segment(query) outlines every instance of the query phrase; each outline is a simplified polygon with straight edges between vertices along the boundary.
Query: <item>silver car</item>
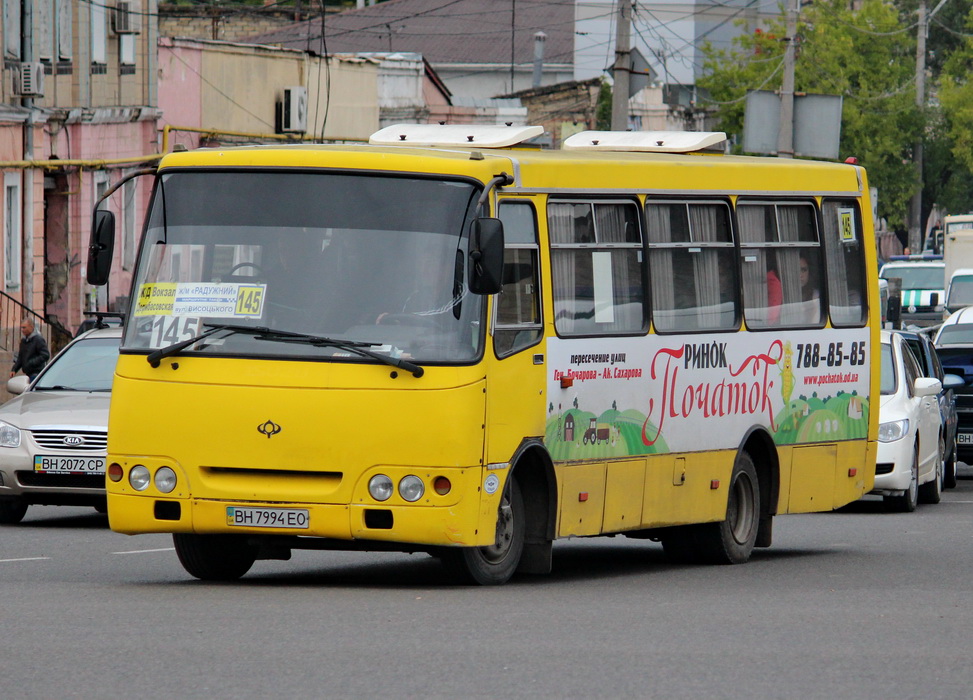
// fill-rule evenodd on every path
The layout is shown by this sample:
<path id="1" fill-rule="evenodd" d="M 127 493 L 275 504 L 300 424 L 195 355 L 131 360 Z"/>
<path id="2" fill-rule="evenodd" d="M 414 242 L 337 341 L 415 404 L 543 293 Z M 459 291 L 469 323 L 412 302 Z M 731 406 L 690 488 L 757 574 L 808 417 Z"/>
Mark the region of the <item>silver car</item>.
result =
<path id="1" fill-rule="evenodd" d="M 30 385 L 26 376 L 18 375 L 7 382 L 9 392 L 19 395 L 0 406 L 0 524 L 12 524 L 22 520 L 30 504 L 57 505 L 91 505 L 103 512 L 105 508 L 105 469 L 110 393 L 120 344 L 121 328 L 103 328 L 84 332 L 58 353 Z"/>

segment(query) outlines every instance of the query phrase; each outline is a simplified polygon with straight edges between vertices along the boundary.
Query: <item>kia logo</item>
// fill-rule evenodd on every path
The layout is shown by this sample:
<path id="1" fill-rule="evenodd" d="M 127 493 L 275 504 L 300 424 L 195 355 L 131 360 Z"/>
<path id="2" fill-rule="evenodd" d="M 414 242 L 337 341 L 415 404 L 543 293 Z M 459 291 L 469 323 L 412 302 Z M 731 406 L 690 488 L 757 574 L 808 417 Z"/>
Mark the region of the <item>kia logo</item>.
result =
<path id="1" fill-rule="evenodd" d="M 70 446 L 80 446 L 85 445 L 86 441 L 84 437 L 79 435 L 69 435 L 64 437 L 62 441 L 65 445 Z"/>

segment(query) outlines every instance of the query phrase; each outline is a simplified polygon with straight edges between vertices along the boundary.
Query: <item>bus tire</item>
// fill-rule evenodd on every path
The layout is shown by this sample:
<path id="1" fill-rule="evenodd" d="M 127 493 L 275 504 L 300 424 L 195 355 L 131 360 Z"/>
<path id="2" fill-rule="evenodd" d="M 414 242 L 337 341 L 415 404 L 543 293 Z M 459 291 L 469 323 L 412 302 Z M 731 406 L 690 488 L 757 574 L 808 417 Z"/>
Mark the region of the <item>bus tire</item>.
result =
<path id="1" fill-rule="evenodd" d="M 737 455 L 730 480 L 726 516 L 723 521 L 696 525 L 695 535 L 700 561 L 713 564 L 739 564 L 748 561 L 756 542 L 760 517 L 760 491 L 757 473 L 750 453 L 742 451 Z"/>
<path id="2" fill-rule="evenodd" d="M 10 499 L 0 499 L 0 524 L 16 524 L 20 522 L 26 514 L 29 505 L 20 498 L 12 498 Z"/>
<path id="3" fill-rule="evenodd" d="M 209 581 L 235 581 L 248 572 L 256 560 L 257 549 L 248 544 L 244 536 L 236 535 L 204 535 L 175 533 L 173 539 L 177 555 L 185 570 L 191 575 L 199 579 Z"/>
<path id="4" fill-rule="evenodd" d="M 441 553 L 443 563 L 450 575 L 462 583 L 481 585 L 499 585 L 507 582 L 517 569 L 524 548 L 526 511 L 519 485 L 511 476 L 500 504 L 496 529 L 496 541 L 494 545 L 479 547 L 445 548 Z"/>

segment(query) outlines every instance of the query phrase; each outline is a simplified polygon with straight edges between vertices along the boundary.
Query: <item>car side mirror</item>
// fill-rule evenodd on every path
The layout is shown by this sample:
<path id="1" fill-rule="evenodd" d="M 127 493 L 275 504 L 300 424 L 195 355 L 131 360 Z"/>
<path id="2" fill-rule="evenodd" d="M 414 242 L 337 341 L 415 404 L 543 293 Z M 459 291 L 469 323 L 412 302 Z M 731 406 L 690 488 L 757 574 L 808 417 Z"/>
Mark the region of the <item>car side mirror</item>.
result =
<path id="1" fill-rule="evenodd" d="M 496 218 L 477 218 L 472 222 L 469 258 L 470 258 L 469 283 L 470 291 L 476 294 L 486 295 L 498 293 L 501 288 L 504 248 L 504 235 L 502 222 Z"/>
<path id="2" fill-rule="evenodd" d="M 887 305 L 886 320 L 894 325 L 898 324 L 901 318 L 901 298 L 898 296 L 890 296 Z"/>
<path id="3" fill-rule="evenodd" d="M 112 211 L 99 209 L 94 212 L 88 251 L 86 279 L 90 285 L 101 286 L 108 282 L 112 262 L 115 232 L 115 218 Z"/>
<path id="4" fill-rule="evenodd" d="M 19 374 L 7 380 L 7 391 L 12 394 L 17 395 L 24 393 L 25 392 L 31 380 L 25 375 Z"/>
<path id="5" fill-rule="evenodd" d="M 914 394 L 919 397 L 934 396 L 938 395 L 942 390 L 942 384 L 939 379 L 935 378 L 919 377 L 914 381 Z"/>
<path id="6" fill-rule="evenodd" d="M 966 384 L 965 380 L 958 375 L 946 373 L 944 377 L 942 384 L 945 389 L 954 389 L 965 386 Z"/>

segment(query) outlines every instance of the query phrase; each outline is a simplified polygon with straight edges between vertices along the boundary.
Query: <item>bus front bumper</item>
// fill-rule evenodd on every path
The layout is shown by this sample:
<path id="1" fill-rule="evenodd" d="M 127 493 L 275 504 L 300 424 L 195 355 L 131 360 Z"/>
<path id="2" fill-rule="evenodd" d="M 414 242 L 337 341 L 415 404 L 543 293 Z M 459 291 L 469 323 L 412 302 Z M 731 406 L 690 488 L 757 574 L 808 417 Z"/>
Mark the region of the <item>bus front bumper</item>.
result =
<path id="1" fill-rule="evenodd" d="M 332 539 L 342 541 L 364 540 L 407 543 L 431 546 L 482 546 L 494 544 L 498 504 L 469 499 L 448 507 L 442 506 L 337 504 L 238 502 L 197 499 L 172 499 L 111 493 L 108 498 L 108 512 L 111 529 L 126 534 L 159 533 L 232 534 L 270 536 L 277 535 Z"/>

